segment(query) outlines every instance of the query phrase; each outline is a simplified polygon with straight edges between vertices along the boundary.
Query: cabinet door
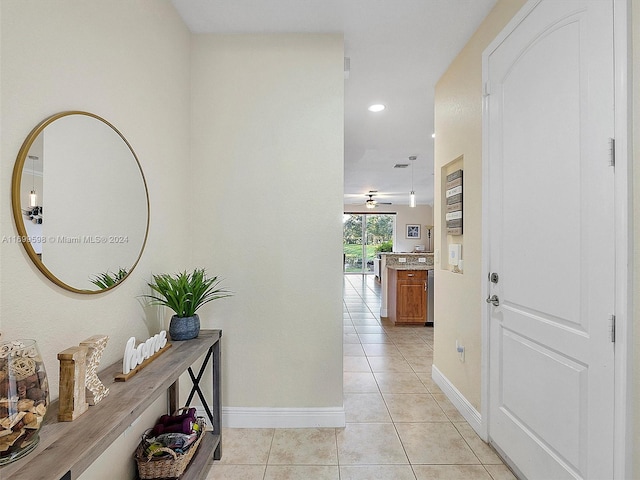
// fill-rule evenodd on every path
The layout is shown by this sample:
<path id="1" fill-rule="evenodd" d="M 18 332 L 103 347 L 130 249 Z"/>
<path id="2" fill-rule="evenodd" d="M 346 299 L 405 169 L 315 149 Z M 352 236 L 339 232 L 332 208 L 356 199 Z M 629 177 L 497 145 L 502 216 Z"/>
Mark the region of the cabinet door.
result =
<path id="1" fill-rule="evenodd" d="M 425 280 L 399 280 L 397 289 L 398 301 L 398 322 L 422 323 L 426 322 L 426 301 Z"/>

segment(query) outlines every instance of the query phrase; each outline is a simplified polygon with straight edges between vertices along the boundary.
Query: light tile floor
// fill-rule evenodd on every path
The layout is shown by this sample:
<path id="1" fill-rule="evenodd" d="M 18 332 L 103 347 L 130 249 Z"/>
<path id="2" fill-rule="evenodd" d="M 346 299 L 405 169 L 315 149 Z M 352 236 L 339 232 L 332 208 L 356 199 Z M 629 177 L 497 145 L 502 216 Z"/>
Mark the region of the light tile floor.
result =
<path id="1" fill-rule="evenodd" d="M 396 327 L 380 319 L 380 287 L 371 276 L 346 275 L 344 282 L 344 399 L 347 425 L 343 428 L 293 429 L 223 429 L 223 459 L 212 464 L 207 480 L 442 480 L 515 480 L 514 476 L 492 449 L 483 442 L 431 379 L 431 367 L 433 355 L 433 329 L 428 327 Z"/>

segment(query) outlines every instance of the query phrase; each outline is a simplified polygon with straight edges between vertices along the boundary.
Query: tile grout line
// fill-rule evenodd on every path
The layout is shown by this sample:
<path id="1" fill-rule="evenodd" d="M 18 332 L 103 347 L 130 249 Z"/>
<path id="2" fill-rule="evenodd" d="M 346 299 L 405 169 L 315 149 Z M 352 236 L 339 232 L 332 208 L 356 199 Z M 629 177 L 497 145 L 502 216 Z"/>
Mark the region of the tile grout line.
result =
<path id="1" fill-rule="evenodd" d="M 263 480 L 266 480 L 268 465 L 269 465 L 269 461 L 273 447 L 273 445 L 275 438 L 275 429 L 270 429 L 274 431 L 272 431 L 271 442 L 270 440 L 269 449 L 267 455 L 265 466 L 263 474 Z"/>

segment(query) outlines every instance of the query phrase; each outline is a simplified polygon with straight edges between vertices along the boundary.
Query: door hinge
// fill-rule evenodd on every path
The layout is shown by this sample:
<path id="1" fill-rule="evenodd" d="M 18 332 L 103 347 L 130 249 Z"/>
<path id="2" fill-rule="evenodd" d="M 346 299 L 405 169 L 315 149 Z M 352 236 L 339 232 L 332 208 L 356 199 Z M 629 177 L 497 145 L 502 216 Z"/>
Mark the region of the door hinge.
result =
<path id="1" fill-rule="evenodd" d="M 616 319 L 615 315 L 611 314 L 613 315 L 609 315 L 610 327 L 610 338 L 612 343 L 615 343 L 616 339 Z"/>
<path id="2" fill-rule="evenodd" d="M 488 81 L 484 83 L 484 90 L 483 92 L 484 96 L 489 96 L 490 94 L 490 84 Z"/>
<path id="3" fill-rule="evenodd" d="M 609 166 L 614 167 L 615 167 L 615 138 L 609 138 Z"/>

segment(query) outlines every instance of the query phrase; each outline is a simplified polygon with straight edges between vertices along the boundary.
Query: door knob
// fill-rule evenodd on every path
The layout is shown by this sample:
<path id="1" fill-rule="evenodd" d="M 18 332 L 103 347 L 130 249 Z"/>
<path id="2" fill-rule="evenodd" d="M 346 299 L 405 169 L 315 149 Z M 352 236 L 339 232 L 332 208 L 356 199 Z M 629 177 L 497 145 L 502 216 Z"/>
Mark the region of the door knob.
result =
<path id="1" fill-rule="evenodd" d="M 486 302 L 494 305 L 495 306 L 499 306 L 500 303 L 497 295 L 492 295 L 486 299 Z"/>

